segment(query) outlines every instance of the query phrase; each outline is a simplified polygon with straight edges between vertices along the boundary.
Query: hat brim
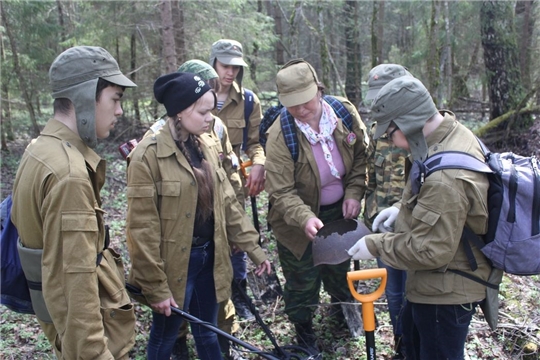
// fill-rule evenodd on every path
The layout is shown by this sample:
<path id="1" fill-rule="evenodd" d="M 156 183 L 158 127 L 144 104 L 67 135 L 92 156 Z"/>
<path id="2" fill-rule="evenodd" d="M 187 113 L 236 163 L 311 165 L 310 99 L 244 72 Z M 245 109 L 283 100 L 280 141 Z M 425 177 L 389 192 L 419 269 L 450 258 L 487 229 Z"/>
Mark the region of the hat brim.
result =
<path id="1" fill-rule="evenodd" d="M 302 104 L 306 103 L 313 99 L 317 95 L 318 87 L 316 83 L 314 83 L 307 88 L 303 90 L 284 94 L 282 93 L 278 94 L 278 98 L 283 106 L 288 107 L 296 106 Z"/>
<path id="2" fill-rule="evenodd" d="M 392 121 L 388 121 L 383 124 L 379 124 L 379 123 L 376 124 L 376 128 L 374 136 L 374 139 L 378 139 L 380 137 L 385 133 L 389 126 L 391 122 Z"/>
<path id="3" fill-rule="evenodd" d="M 369 88 L 365 97 L 364 101 L 370 101 L 374 99 L 382 87 L 383 86 L 374 86 Z"/>
<path id="4" fill-rule="evenodd" d="M 219 61 L 223 64 L 237 66 L 248 67 L 247 63 L 243 60 L 243 58 L 235 56 L 218 56 L 217 59 Z"/>
<path id="5" fill-rule="evenodd" d="M 106 76 L 102 76 L 103 79 L 108 81 L 116 85 L 123 87 L 137 87 L 137 85 L 126 77 L 125 75 L 121 74 L 114 74 L 116 75 Z"/>

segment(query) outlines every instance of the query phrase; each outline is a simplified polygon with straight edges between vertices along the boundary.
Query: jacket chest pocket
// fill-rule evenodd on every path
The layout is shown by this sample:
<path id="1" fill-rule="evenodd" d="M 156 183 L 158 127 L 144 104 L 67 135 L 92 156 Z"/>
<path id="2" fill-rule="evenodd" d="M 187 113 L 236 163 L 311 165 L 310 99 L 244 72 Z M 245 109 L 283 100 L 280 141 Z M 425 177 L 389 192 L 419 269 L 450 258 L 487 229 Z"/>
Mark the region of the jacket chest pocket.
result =
<path id="1" fill-rule="evenodd" d="M 233 146 L 243 143 L 243 131 L 246 125 L 245 119 L 228 118 L 226 122 L 227 124 L 227 128 L 230 142 Z"/>
<path id="2" fill-rule="evenodd" d="M 159 203 L 160 214 L 161 219 L 176 219 L 178 215 L 178 209 L 180 205 L 181 183 L 180 181 L 162 181 L 157 187 L 160 204 Z"/>

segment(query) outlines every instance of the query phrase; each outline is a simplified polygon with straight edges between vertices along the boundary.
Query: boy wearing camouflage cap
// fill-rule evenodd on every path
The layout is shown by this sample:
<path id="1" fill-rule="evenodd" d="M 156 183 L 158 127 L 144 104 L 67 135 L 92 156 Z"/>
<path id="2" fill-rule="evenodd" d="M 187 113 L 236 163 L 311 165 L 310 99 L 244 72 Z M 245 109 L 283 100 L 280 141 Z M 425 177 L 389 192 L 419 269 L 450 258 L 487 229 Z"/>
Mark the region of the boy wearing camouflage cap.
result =
<path id="1" fill-rule="evenodd" d="M 379 257 L 387 264 L 395 268 L 407 270 L 406 296 L 407 300 L 403 318 L 404 339 L 407 359 L 463 359 L 465 342 L 469 325 L 477 304 L 486 297 L 486 287 L 477 282 L 453 273 L 449 269 L 472 273 L 465 250 L 459 243 L 465 224 L 477 235 L 485 234 L 487 227 L 487 192 L 489 185 L 486 174 L 466 170 L 444 169 L 426 178 L 420 188 L 413 186 L 419 179 L 411 177 L 407 183 L 400 203 L 389 208 L 394 211 L 382 211 L 373 222 L 376 227 L 383 221 L 387 226 L 392 225 L 392 218 L 396 218 L 393 232 L 367 235 L 359 240 L 348 252 L 354 260 L 364 260 Z M 381 88 L 372 105 L 373 118 L 377 121 L 376 139 L 386 133 L 389 139 L 397 146 L 407 150 L 415 162 L 422 162 L 429 156 L 440 151 L 462 151 L 483 160 L 483 153 L 473 133 L 458 122 L 454 114 L 448 111 L 438 111 L 428 91 L 420 81 L 412 77 L 404 76 L 393 80 Z M 479 268 L 473 274 L 487 281 L 491 267 L 479 249 L 471 246 Z"/>
<path id="2" fill-rule="evenodd" d="M 39 137 L 28 146 L 21 160 L 14 184 L 12 220 L 19 230 L 21 262 L 28 280 L 37 272 L 37 281 L 42 283 L 42 291 L 32 291 L 32 302 L 39 322 L 59 359 L 126 359 L 135 339 L 135 318 L 132 304 L 124 286 L 124 273 L 119 255 L 109 248 L 99 192 L 105 180 L 105 162 L 92 149 L 99 139 L 106 138 L 123 112 L 120 102 L 125 88 L 137 86 L 122 74 L 115 59 L 103 47 L 77 46 L 64 51 L 53 62 L 49 74 L 54 102 L 54 116 L 48 122 Z M 38 256 L 37 261 L 24 261 L 27 256 Z"/>

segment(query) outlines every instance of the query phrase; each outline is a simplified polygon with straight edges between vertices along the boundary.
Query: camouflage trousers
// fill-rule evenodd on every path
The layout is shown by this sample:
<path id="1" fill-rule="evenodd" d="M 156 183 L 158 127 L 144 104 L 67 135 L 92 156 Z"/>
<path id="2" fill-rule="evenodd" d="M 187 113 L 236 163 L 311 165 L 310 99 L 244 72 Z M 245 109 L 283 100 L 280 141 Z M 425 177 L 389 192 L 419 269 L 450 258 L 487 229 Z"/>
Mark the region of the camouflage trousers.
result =
<path id="1" fill-rule="evenodd" d="M 350 261 L 348 260 L 340 264 L 334 265 L 325 265 L 313 266 L 312 246 L 311 242 L 300 260 L 299 260 L 286 248 L 278 242 L 278 254 L 283 273 L 286 280 L 283 296 L 285 304 L 285 312 L 288 316 L 290 321 L 294 323 L 305 323 L 311 321 L 313 314 L 319 303 L 319 296 L 322 283 L 325 290 L 332 296 L 342 301 L 348 301 L 351 297 L 346 278 L 347 271 L 350 271 Z M 341 202 L 328 209 L 320 209 L 319 218 L 325 223 L 343 218 Z"/>

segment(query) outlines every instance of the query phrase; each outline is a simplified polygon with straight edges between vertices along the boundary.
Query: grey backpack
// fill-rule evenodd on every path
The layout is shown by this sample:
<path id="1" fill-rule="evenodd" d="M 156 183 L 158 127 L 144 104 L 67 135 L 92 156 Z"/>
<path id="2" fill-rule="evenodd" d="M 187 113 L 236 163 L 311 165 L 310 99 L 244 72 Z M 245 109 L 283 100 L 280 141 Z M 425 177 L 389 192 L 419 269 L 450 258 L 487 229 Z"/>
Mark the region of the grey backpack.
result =
<path id="1" fill-rule="evenodd" d="M 444 151 L 433 155 L 421 163 L 416 163 L 411 174 L 412 185 L 418 189 L 425 178 L 436 171 L 444 169 L 463 169 L 487 173 L 489 178 L 488 203 L 488 233 L 481 237 L 477 236 L 469 228 L 465 228 L 463 237 L 477 246 L 492 263 L 493 267 L 514 275 L 531 275 L 540 274 L 540 174 L 538 162 L 535 156 L 525 157 L 508 152 L 500 153 L 491 153 L 482 142 L 478 139 L 485 156 L 485 163 L 469 154 L 455 151 Z M 467 249 L 468 241 L 463 241 L 464 245 Z"/>

